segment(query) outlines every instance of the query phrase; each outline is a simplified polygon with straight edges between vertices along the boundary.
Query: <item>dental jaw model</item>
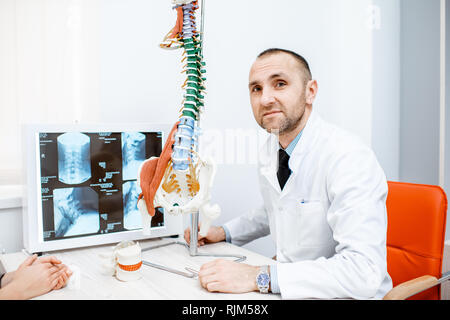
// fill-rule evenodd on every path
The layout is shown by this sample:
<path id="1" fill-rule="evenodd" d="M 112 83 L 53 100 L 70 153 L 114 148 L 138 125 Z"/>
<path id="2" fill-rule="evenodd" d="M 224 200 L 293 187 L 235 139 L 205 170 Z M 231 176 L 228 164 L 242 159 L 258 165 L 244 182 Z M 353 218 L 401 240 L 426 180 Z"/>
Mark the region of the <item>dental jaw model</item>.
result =
<path id="1" fill-rule="evenodd" d="M 220 206 L 210 204 L 210 193 L 215 173 L 215 165 L 211 158 L 203 160 L 198 153 L 198 145 L 200 116 L 204 108 L 203 100 L 205 63 L 203 62 L 201 32 L 197 31 L 195 14 L 199 7 L 197 1 L 187 0 L 173 0 L 174 8 L 177 12 L 177 21 L 175 26 L 164 39 L 160 47 L 166 49 L 175 49 L 182 48 L 186 65 L 184 71 L 187 77 L 183 87 L 185 92 L 179 119 L 172 129 L 159 158 L 152 158 L 144 162 L 139 169 L 138 178 L 139 185 L 142 190 L 138 200 L 138 207 L 142 215 L 143 230 L 146 235 L 150 233 L 151 218 L 155 215 L 155 208 L 162 207 L 167 213 L 175 215 L 186 214 L 196 215 L 201 214 L 202 220 L 200 234 L 205 237 L 212 221 L 220 215 Z"/>

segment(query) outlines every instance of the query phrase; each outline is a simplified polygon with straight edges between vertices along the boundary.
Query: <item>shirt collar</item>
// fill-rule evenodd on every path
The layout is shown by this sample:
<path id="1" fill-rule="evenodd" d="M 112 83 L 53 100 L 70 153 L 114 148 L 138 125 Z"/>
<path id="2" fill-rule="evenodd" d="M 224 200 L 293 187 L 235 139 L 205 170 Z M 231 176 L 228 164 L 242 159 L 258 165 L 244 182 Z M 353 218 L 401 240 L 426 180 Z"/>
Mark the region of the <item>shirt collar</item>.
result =
<path id="1" fill-rule="evenodd" d="M 301 137 L 302 136 L 303 130 L 296 136 L 296 137 L 288 146 L 286 149 L 284 149 L 286 153 L 287 153 L 290 157 L 292 153 Z"/>

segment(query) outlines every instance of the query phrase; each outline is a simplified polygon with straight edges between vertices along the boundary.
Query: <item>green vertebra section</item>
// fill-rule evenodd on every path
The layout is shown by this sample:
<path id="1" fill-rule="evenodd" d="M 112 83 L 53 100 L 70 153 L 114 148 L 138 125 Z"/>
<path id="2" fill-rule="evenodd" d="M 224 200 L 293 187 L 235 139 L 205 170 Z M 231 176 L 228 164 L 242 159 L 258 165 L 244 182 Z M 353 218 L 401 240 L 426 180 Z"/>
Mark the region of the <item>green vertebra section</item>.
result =
<path id="1" fill-rule="evenodd" d="M 198 119 L 200 108 L 204 106 L 203 101 L 204 97 L 202 93 L 205 89 L 203 82 L 207 79 L 202 76 L 206 73 L 205 66 L 206 65 L 201 54 L 202 43 L 195 37 L 191 38 L 183 39 L 183 47 L 187 56 L 186 72 L 187 76 L 185 96 L 185 102 L 182 111 L 182 116 L 191 118 L 197 121 Z"/>

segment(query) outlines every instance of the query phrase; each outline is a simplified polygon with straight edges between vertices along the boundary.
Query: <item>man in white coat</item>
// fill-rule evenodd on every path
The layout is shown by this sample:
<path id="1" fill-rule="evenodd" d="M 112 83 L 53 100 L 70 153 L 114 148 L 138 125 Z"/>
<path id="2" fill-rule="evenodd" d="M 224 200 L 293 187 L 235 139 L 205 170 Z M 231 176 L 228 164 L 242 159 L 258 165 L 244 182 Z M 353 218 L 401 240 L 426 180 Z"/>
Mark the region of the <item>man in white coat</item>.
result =
<path id="1" fill-rule="evenodd" d="M 235 245 L 243 245 L 258 238 L 271 235 L 276 243 L 277 253 L 275 262 L 269 266 L 254 266 L 220 259 L 204 264 L 199 271 L 199 279 L 202 286 L 210 292 L 240 293 L 254 291 L 278 293 L 285 299 L 318 298 L 326 299 L 339 298 L 370 299 L 382 298 L 392 287 L 392 281 L 387 271 L 386 250 L 387 215 L 386 210 L 387 182 L 384 173 L 371 149 L 356 137 L 322 120 L 313 107 L 318 88 L 317 81 L 313 80 L 306 59 L 291 51 L 280 49 L 269 49 L 260 54 L 250 70 L 249 81 L 250 98 L 254 116 L 259 125 L 272 134 L 262 149 L 258 166 L 262 196 L 264 202 L 262 206 L 219 227 L 211 227 L 207 236 L 199 239 L 199 245 L 227 240 Z M 189 241 L 190 229 L 185 230 L 185 239 Z"/>

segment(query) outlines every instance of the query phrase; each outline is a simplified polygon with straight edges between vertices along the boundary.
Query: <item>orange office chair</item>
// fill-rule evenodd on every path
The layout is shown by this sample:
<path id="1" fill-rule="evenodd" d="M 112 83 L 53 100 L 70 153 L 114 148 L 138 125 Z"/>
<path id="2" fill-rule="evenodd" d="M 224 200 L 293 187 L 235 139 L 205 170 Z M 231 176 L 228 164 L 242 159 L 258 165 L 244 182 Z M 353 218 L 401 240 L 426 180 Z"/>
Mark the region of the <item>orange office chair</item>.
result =
<path id="1" fill-rule="evenodd" d="M 450 272 L 442 276 L 442 267 L 445 238 L 447 206 L 447 197 L 441 187 L 395 182 L 388 182 L 387 213 L 388 218 L 387 241 L 387 268 L 392 279 L 394 288 L 383 298 L 387 300 L 393 299 L 440 300 L 441 294 L 440 283 L 450 279 Z"/>

